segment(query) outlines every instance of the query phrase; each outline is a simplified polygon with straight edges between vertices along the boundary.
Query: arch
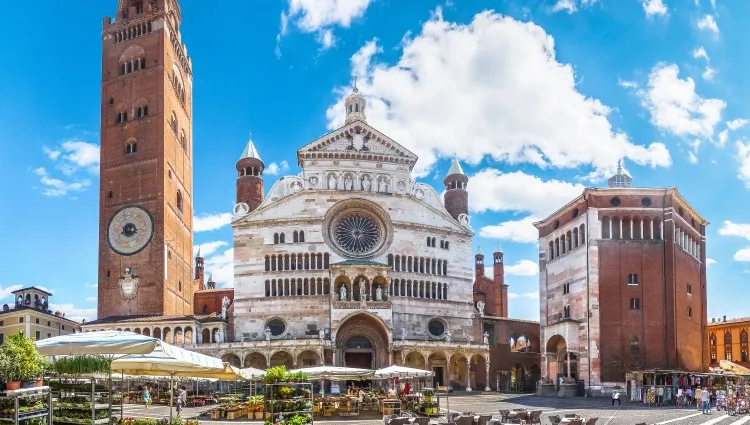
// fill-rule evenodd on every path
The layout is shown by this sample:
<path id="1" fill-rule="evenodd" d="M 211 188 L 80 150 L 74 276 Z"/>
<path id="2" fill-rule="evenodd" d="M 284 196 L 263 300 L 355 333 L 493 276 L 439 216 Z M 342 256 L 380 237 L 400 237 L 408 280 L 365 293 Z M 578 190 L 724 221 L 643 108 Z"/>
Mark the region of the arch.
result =
<path id="1" fill-rule="evenodd" d="M 566 349 L 567 345 L 566 340 L 560 334 L 555 334 L 547 340 L 546 347 L 546 353 L 557 353 L 561 349 Z"/>
<path id="2" fill-rule="evenodd" d="M 297 355 L 297 367 L 301 368 L 308 367 L 317 366 L 322 364 L 320 356 L 315 351 L 309 350 L 305 350 Z"/>
<path id="3" fill-rule="evenodd" d="M 214 341 L 211 338 L 211 331 L 208 329 L 204 328 L 202 331 L 202 343 L 206 344 L 211 343 Z"/>
<path id="4" fill-rule="evenodd" d="M 177 136 L 178 132 L 179 125 L 176 113 L 173 109 L 171 112 L 170 119 L 170 127 L 171 129 L 174 133 Z"/>
<path id="5" fill-rule="evenodd" d="M 369 279 L 363 275 L 359 275 L 354 278 L 351 288 L 352 291 L 350 299 L 353 301 L 364 301 L 370 298 L 371 286 Z"/>
<path id="6" fill-rule="evenodd" d="M 183 333 L 183 329 L 180 327 L 176 327 L 174 330 L 174 343 L 177 344 L 183 344 L 183 337 L 184 337 Z"/>
<path id="7" fill-rule="evenodd" d="M 173 343 L 172 334 L 172 330 L 168 327 L 166 327 L 162 329 L 162 340 L 165 342 L 169 343 Z"/>
<path id="8" fill-rule="evenodd" d="M 183 335 L 183 343 L 186 344 L 192 344 L 194 343 L 193 336 L 193 328 L 189 326 L 184 328 Z"/>
<path id="9" fill-rule="evenodd" d="M 602 223 L 601 234 L 602 239 L 611 239 L 612 237 L 610 230 L 612 223 L 610 217 L 603 217 L 601 223 Z"/>
<path id="10" fill-rule="evenodd" d="M 352 299 L 352 287 L 351 282 L 347 276 L 338 276 L 334 282 L 334 290 L 336 291 L 337 299 L 340 301 L 347 301 Z M 346 287 L 346 293 L 342 300 L 341 292 L 342 294 L 341 288 Z"/>
<path id="11" fill-rule="evenodd" d="M 143 328 L 142 333 L 142 335 L 147 336 L 151 336 L 151 330 L 148 328 Z"/>
<path id="12" fill-rule="evenodd" d="M 586 236 L 585 225 L 583 224 L 582 223 L 579 227 L 579 235 L 580 245 L 585 245 L 586 243 Z"/>
<path id="13" fill-rule="evenodd" d="M 300 230 L 299 233 L 299 242 L 305 242 L 305 235 L 303 230 Z"/>
<path id="14" fill-rule="evenodd" d="M 617 240 L 622 239 L 622 234 L 621 229 L 622 225 L 622 221 L 620 217 L 613 217 L 611 220 L 611 231 L 612 235 L 611 239 L 615 239 Z"/>
<path id="15" fill-rule="evenodd" d="M 293 242 L 295 243 L 299 242 L 299 235 L 297 230 L 293 231 Z"/>
<path id="16" fill-rule="evenodd" d="M 274 244 L 278 244 L 279 242 L 279 235 L 278 233 L 274 233 L 273 238 L 273 242 Z"/>
<path id="17" fill-rule="evenodd" d="M 357 349 L 346 346 L 347 341 L 354 337 L 359 337 L 364 338 L 371 343 L 371 367 L 376 368 L 383 367 L 390 364 L 388 351 L 390 338 L 390 328 L 377 316 L 368 312 L 357 312 L 350 315 L 342 320 L 332 336 L 336 342 L 337 348 L 341 352 L 341 356 L 337 356 L 339 362 L 346 363 L 349 352 L 353 353 Z M 363 360 L 361 355 L 358 360 Z"/>
<path id="18" fill-rule="evenodd" d="M 273 353 L 270 358 L 270 367 L 281 366 L 283 365 L 290 369 L 294 368 L 294 356 L 290 353 L 284 350 L 278 350 Z"/>
<path id="19" fill-rule="evenodd" d="M 244 368 L 251 367 L 263 370 L 267 369 L 267 360 L 265 356 L 261 353 L 257 352 L 251 352 L 245 357 Z"/>
<path id="20" fill-rule="evenodd" d="M 152 332 L 152 337 L 160 340 L 164 340 L 162 338 L 162 332 L 161 328 L 154 328 Z"/>
<path id="21" fill-rule="evenodd" d="M 145 57 L 146 53 L 144 48 L 137 44 L 132 44 L 125 49 L 125 50 L 121 55 L 118 61 L 120 63 L 128 62 Z"/>
<path id="22" fill-rule="evenodd" d="M 222 354 L 221 360 L 224 362 L 228 363 L 233 366 L 239 368 L 241 367 L 241 363 L 240 359 L 236 354 L 232 353 L 227 353 L 223 355 Z"/>
<path id="23" fill-rule="evenodd" d="M 280 233 L 279 238 L 279 242 L 283 244 L 284 242 L 285 244 L 285 235 L 284 233 Z"/>
<path id="24" fill-rule="evenodd" d="M 411 351 L 406 354 L 404 361 L 404 365 L 408 367 L 419 369 L 426 369 L 426 360 L 424 356 L 421 352 L 417 351 Z"/>

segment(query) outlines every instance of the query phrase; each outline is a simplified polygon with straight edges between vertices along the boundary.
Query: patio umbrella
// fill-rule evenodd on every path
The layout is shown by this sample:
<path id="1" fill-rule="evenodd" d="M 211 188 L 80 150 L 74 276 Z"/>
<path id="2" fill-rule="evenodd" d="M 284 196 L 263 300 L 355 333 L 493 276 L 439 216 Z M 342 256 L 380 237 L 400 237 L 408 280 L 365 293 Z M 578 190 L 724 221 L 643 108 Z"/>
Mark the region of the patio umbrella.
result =
<path id="1" fill-rule="evenodd" d="M 365 379 L 371 376 L 374 370 L 356 368 L 340 367 L 324 365 L 318 366 L 291 370 L 290 373 L 301 372 L 306 373 L 311 380 L 319 380 L 323 381 L 321 385 L 321 395 L 324 395 L 325 380 L 358 380 Z"/>
<path id="2" fill-rule="evenodd" d="M 377 370 L 373 373 L 373 376 L 378 379 L 382 379 L 397 378 L 402 379 L 434 376 L 434 372 L 426 370 L 418 369 L 395 365 Z"/>
<path id="3" fill-rule="evenodd" d="M 147 354 L 153 352 L 157 345 L 158 339 L 131 332 L 108 330 L 65 335 L 36 341 L 35 344 L 39 353 L 50 356 L 65 355 L 112 355 L 135 354 Z"/>

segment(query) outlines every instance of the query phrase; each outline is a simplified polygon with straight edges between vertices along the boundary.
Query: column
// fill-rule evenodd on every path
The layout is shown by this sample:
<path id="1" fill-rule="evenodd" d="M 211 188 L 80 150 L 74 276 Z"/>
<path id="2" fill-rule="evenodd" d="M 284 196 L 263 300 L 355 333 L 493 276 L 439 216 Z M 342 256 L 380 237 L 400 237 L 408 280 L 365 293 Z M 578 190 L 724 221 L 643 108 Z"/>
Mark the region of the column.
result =
<path id="1" fill-rule="evenodd" d="M 642 239 L 646 239 L 644 232 L 643 219 L 641 219 L 640 222 L 640 238 Z"/>
<path id="2" fill-rule="evenodd" d="M 490 366 L 489 359 L 486 359 L 485 363 L 486 379 L 486 384 L 485 391 L 489 392 L 491 389 L 489 384 L 490 382 Z"/>
<path id="3" fill-rule="evenodd" d="M 620 239 L 624 239 L 623 236 L 623 220 L 621 217 L 619 220 L 619 224 L 620 230 L 619 237 Z"/>
<path id="4" fill-rule="evenodd" d="M 571 378 L 571 364 L 570 357 L 569 353 L 566 354 L 567 372 L 567 377 L 570 378 Z"/>
<path id="5" fill-rule="evenodd" d="M 662 220 L 660 223 L 660 239 L 664 239 L 664 223 Z"/>
<path id="6" fill-rule="evenodd" d="M 472 391 L 471 384 L 471 377 L 470 373 L 471 367 L 471 360 L 467 360 L 467 378 L 466 390 L 467 392 L 471 392 Z"/>
<path id="7" fill-rule="evenodd" d="M 202 333 L 200 327 L 200 325 L 196 324 L 195 328 L 195 332 L 193 340 L 195 341 L 192 341 L 196 344 L 201 344 L 203 343 L 202 338 Z"/>
<path id="8" fill-rule="evenodd" d="M 613 233 L 612 220 L 610 217 L 609 224 L 609 239 L 613 239 Z"/>
<path id="9" fill-rule="evenodd" d="M 634 227 L 633 220 L 631 217 L 630 222 L 630 239 L 635 239 L 634 236 Z"/>
<path id="10" fill-rule="evenodd" d="M 654 233 L 654 221 L 652 220 L 650 220 L 650 239 L 656 239 Z"/>

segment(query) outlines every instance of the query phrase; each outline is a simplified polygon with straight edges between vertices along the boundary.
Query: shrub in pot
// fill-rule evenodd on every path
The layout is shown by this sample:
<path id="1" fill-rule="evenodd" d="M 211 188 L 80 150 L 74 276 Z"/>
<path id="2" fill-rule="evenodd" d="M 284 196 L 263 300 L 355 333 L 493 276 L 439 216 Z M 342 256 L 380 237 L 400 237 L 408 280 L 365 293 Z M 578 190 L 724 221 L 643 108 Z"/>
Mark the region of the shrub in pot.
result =
<path id="1" fill-rule="evenodd" d="M 7 390 L 18 389 L 21 382 L 30 382 L 32 387 L 36 385 L 36 380 L 42 376 L 44 371 L 50 366 L 45 356 L 39 354 L 32 340 L 20 331 L 16 334 L 8 337 L 5 342 L 0 348 L 0 375 L 7 382 Z"/>

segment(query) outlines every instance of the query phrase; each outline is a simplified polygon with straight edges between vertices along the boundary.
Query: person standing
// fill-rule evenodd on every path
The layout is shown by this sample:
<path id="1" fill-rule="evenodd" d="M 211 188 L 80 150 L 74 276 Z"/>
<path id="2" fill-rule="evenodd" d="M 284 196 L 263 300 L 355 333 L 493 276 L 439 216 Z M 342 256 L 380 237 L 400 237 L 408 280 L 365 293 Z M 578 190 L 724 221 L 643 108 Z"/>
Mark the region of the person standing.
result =
<path id="1" fill-rule="evenodd" d="M 145 386 L 143 392 L 143 399 L 145 406 L 146 409 L 148 409 L 151 402 L 150 392 L 148 386 Z"/>
<path id="2" fill-rule="evenodd" d="M 697 387 L 695 392 L 695 396 L 696 404 L 698 410 L 701 410 L 702 400 L 702 391 L 701 387 Z"/>
<path id="3" fill-rule="evenodd" d="M 706 414 L 710 413 L 710 395 L 706 388 L 705 388 L 701 391 L 702 413 Z"/>
<path id="4" fill-rule="evenodd" d="M 614 406 L 615 402 L 616 400 L 618 404 L 618 408 L 621 404 L 621 403 L 619 391 L 615 391 L 612 395 L 612 406 Z"/>

